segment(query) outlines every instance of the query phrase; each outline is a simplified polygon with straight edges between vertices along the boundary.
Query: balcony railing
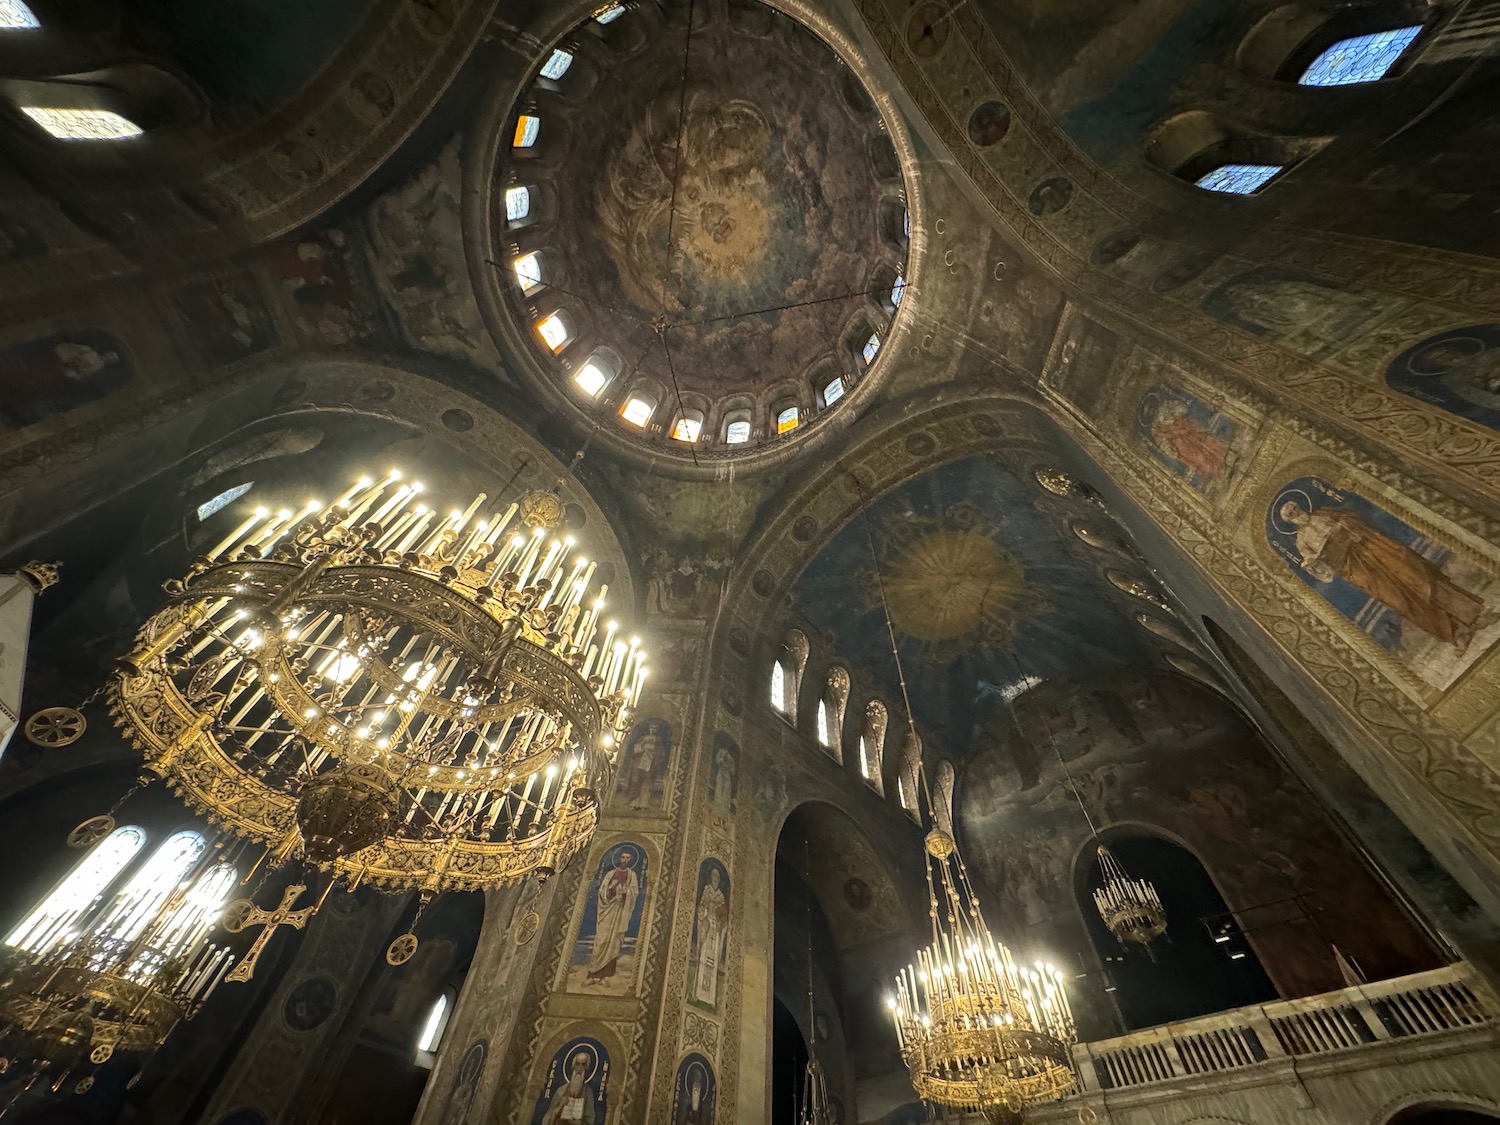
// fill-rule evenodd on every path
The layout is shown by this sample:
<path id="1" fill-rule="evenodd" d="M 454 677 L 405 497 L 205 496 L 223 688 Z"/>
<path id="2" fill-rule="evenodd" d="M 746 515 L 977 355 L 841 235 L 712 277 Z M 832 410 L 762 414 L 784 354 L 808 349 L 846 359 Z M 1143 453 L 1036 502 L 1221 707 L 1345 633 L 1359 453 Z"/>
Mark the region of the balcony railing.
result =
<path id="1" fill-rule="evenodd" d="M 1245 1008 L 1136 1032 L 1122 1037 L 1076 1045 L 1073 1055 L 1083 1090 L 1120 1089 L 1239 1069 L 1276 1059 L 1324 1054 L 1352 1049 L 1368 1043 L 1426 1035 L 1497 1023 L 1500 1017 L 1494 997 L 1466 963 L 1310 997 Z"/>

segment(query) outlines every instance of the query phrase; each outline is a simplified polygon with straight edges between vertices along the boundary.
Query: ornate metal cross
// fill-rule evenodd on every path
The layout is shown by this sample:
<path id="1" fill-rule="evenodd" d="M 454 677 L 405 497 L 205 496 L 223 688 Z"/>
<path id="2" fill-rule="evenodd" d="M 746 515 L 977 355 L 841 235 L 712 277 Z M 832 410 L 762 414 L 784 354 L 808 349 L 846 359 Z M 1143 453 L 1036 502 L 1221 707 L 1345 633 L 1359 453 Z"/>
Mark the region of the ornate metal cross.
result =
<path id="1" fill-rule="evenodd" d="M 316 910 L 316 904 L 294 911 L 291 906 L 306 889 L 306 885 L 291 885 L 286 888 L 279 904 L 272 910 L 259 909 L 247 900 L 239 900 L 228 908 L 224 924 L 226 931 L 237 933 L 249 926 L 260 925 L 264 928 L 236 967 L 225 976 L 225 981 L 247 981 L 251 979 L 259 957 L 275 930 L 285 923 L 300 931 Z"/>

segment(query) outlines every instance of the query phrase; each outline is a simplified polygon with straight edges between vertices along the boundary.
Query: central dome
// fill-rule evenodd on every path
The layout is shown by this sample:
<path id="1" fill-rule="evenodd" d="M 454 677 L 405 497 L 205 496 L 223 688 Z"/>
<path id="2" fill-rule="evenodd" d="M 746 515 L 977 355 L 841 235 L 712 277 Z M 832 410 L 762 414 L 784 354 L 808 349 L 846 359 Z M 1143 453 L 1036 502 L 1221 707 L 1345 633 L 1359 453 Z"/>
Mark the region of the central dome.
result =
<path id="1" fill-rule="evenodd" d="M 868 376 L 902 295 L 908 224 L 897 155 L 868 94 L 834 51 L 807 28 L 763 4 L 736 0 L 728 4 L 604 9 L 554 48 L 512 120 L 509 153 L 501 173 L 506 215 L 502 267 L 513 301 L 531 326 L 531 340 L 571 401 L 632 435 L 687 457 L 731 453 L 804 432 Z"/>

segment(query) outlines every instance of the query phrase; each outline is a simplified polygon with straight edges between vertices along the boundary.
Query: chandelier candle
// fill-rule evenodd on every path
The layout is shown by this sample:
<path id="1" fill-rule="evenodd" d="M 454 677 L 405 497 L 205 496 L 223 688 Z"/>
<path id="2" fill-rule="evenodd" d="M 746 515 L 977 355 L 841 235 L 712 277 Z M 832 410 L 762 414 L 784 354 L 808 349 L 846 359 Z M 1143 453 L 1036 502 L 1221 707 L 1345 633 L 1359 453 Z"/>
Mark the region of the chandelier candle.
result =
<path id="1" fill-rule="evenodd" d="M 486 889 L 553 872 L 588 842 L 612 777 L 616 745 L 647 678 L 645 654 L 638 641 L 617 640 L 613 621 L 601 646 L 598 637 L 606 587 L 589 594 L 597 564 L 576 554 L 574 539 L 556 534 L 563 506 L 551 493 L 531 493 L 488 513 L 484 494 L 443 516 L 421 487 L 393 472 L 379 480 L 361 479 L 333 501 L 277 511 L 257 508 L 181 579 L 167 583 L 168 604 L 146 623 L 111 686 L 111 709 L 118 725 L 143 754 L 145 767 L 227 831 L 358 882 L 431 894 L 448 889 Z"/>

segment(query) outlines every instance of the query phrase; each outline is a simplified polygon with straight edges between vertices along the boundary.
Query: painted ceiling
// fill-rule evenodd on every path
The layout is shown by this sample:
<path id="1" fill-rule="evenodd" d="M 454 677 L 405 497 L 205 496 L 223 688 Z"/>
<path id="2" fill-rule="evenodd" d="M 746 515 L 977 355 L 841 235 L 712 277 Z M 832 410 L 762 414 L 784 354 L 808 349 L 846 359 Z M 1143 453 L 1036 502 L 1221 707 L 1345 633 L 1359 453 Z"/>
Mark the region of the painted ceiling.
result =
<path id="1" fill-rule="evenodd" d="M 1039 490 L 993 458 L 979 455 L 931 470 L 874 502 L 821 549 L 794 586 L 793 601 L 814 626 L 830 634 L 834 648 L 884 682 L 898 708 L 899 690 L 881 606 L 882 581 L 917 720 L 943 733 L 957 753 L 966 754 L 976 729 L 1004 701 L 1006 690 L 1026 675 L 1044 678 L 1148 661 L 1150 649 L 1141 628 L 1128 616 L 1122 595 L 1104 580 L 1097 553 L 1038 507 Z"/>
<path id="2" fill-rule="evenodd" d="M 796 378 L 840 343 L 857 315 L 887 316 L 869 290 L 882 262 L 893 279 L 904 257 L 894 183 L 883 193 L 868 145 L 883 134 L 872 102 L 833 52 L 806 28 L 763 4 L 740 1 L 723 8 L 680 5 L 665 11 L 635 9 L 606 30 L 619 45 L 580 35 L 563 89 L 592 83 L 586 99 L 532 91 L 542 122 L 537 158 L 518 158 L 511 173 L 520 180 L 542 181 L 557 199 L 548 234 L 532 236 L 556 264 L 555 286 L 580 313 L 585 343 L 612 347 L 627 367 L 655 377 L 662 386 L 713 396 Z"/>

